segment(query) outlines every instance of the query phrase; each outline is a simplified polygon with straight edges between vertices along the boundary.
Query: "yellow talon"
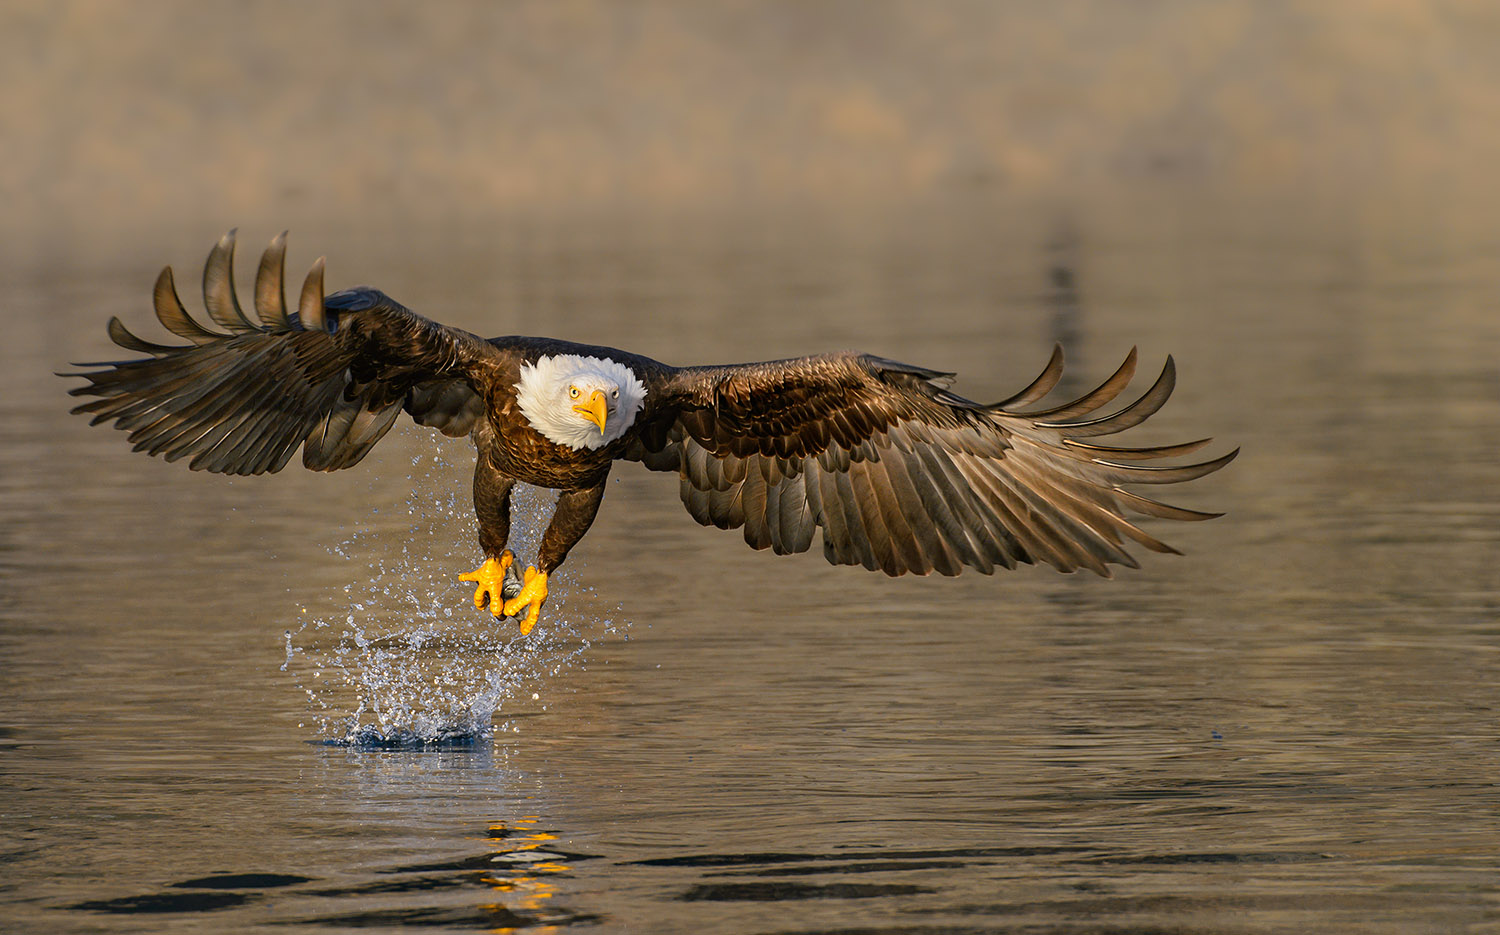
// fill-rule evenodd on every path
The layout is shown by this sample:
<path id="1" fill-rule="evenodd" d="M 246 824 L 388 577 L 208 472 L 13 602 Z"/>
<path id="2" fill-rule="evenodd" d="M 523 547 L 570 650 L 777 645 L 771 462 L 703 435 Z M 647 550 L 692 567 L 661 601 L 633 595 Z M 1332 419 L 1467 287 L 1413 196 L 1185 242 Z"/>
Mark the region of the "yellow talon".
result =
<path id="1" fill-rule="evenodd" d="M 505 550 L 499 559 L 489 558 L 478 568 L 471 572 L 459 575 L 459 580 L 476 582 L 477 586 L 474 595 L 474 603 L 477 609 L 484 609 L 486 600 L 493 615 L 497 617 L 501 616 L 504 603 L 502 592 L 505 573 L 515 559 L 509 549 Z"/>
<path id="2" fill-rule="evenodd" d="M 547 574 L 529 566 L 524 573 L 522 590 L 512 599 L 504 604 L 503 611 L 506 616 L 517 616 L 523 608 L 530 607 L 527 616 L 519 621 L 520 632 L 523 636 L 528 634 L 538 621 L 541 606 L 548 594 L 547 585 Z"/>

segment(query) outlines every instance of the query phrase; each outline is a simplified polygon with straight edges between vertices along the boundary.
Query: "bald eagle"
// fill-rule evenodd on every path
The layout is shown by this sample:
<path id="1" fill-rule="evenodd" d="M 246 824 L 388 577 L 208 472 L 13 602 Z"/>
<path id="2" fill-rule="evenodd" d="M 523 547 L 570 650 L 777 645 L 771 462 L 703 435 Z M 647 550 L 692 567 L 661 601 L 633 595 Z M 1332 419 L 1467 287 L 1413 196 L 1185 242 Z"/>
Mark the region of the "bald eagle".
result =
<path id="1" fill-rule="evenodd" d="M 1091 416 L 1121 393 L 1135 372 L 1136 350 L 1097 389 L 1062 405 L 1028 410 L 1051 391 L 1063 372 L 1060 346 L 1035 381 L 1005 400 L 985 406 L 948 391 L 950 374 L 866 354 L 839 353 L 729 366 L 674 367 L 628 351 L 537 337 L 482 337 L 423 318 L 372 287 L 324 294 L 322 258 L 305 278 L 295 313 L 284 300 L 285 233 L 274 239 L 258 264 L 252 322 L 235 296 L 232 230 L 211 251 L 202 277 L 205 305 L 219 332 L 187 315 L 167 266 L 156 281 L 153 306 L 163 327 L 189 343 L 174 347 L 143 340 L 112 317 L 107 330 L 114 343 L 147 358 L 90 364 L 71 394 L 95 397 L 72 410 L 127 431 L 136 451 L 189 461 L 190 469 L 246 476 L 280 471 L 300 446 L 305 467 L 329 472 L 358 464 L 401 414 L 450 436 L 470 436 L 478 450 L 472 493 L 484 563 L 459 579 L 476 582 L 475 607 L 517 619 L 524 635 L 536 624 L 551 575 L 594 522 L 613 461 L 629 460 L 679 476 L 681 499 L 697 523 L 743 531 L 749 546 L 783 554 L 807 551 L 820 527 L 826 560 L 898 575 L 981 571 L 1043 561 L 1067 573 L 1083 567 L 1108 578 L 1110 563 L 1138 568 L 1125 540 L 1162 553 L 1177 551 L 1127 520 L 1126 511 L 1175 520 L 1203 520 L 1219 515 L 1170 506 L 1126 490 L 1123 485 L 1177 483 L 1214 473 L 1238 453 L 1179 467 L 1140 464 L 1193 452 L 1210 440 L 1143 448 L 1104 447 L 1084 440 L 1132 428 L 1160 409 L 1175 386 L 1172 358 L 1142 397 L 1107 416 Z M 508 546 L 511 489 L 518 482 L 559 490 L 554 515 L 540 542 L 537 564 L 520 575 Z"/>

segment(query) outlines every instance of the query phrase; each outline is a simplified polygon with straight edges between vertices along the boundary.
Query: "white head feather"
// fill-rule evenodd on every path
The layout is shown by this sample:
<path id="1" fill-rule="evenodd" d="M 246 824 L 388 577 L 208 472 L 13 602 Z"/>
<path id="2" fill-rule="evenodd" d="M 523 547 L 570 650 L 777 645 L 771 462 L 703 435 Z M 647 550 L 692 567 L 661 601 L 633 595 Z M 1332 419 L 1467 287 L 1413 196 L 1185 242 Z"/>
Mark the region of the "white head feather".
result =
<path id="1" fill-rule="evenodd" d="M 533 429 L 552 442 L 576 450 L 582 448 L 597 449 L 619 438 L 634 422 L 647 394 L 646 388 L 629 368 L 612 360 L 572 355 L 541 356 L 534 364 L 522 364 L 516 389 L 519 408 Z M 575 404 L 590 397 L 595 390 L 603 392 L 608 414 L 603 431 L 573 408 Z"/>

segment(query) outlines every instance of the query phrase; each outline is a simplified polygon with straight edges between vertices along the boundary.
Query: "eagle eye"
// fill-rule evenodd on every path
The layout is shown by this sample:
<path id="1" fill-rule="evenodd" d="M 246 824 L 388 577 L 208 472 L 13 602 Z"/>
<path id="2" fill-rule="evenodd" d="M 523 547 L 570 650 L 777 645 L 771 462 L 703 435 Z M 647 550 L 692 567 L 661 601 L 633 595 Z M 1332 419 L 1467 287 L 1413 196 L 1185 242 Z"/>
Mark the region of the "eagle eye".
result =
<path id="1" fill-rule="evenodd" d="M 580 394 L 579 389 L 575 386 L 570 386 L 569 390 L 571 398 L 578 398 Z"/>
<path id="2" fill-rule="evenodd" d="M 612 391 L 612 398 L 617 399 L 619 398 L 619 391 L 620 390 L 616 389 Z"/>

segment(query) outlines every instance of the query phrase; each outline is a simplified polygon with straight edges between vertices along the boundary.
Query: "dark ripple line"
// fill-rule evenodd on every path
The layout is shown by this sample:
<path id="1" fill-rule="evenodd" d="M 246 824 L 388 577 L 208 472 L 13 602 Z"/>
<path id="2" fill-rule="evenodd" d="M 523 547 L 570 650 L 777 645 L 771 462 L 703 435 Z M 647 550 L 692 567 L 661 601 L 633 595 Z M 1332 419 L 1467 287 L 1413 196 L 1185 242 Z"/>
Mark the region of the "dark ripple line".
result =
<path id="1" fill-rule="evenodd" d="M 785 866 L 740 870 L 729 870 L 705 873 L 704 877 L 747 876 L 792 876 L 847 873 L 851 874 L 893 872 L 933 869 L 961 869 L 971 866 L 970 862 L 960 861 L 933 860 L 929 861 L 916 860 L 912 861 L 880 861 L 800 867 L 796 866 Z"/>
<path id="2" fill-rule="evenodd" d="M 1314 852 L 1202 852 L 1196 853 L 1135 855 L 1131 856 L 1109 855 L 1075 859 L 1067 862 L 1078 864 L 1122 865 L 1245 864 L 1265 864 L 1298 863 L 1334 859 L 1334 855 Z"/>
<path id="3" fill-rule="evenodd" d="M 922 894 L 936 892 L 930 888 L 908 884 L 877 884 L 839 883 L 824 885 L 793 883 L 760 882 L 756 883 L 708 884 L 694 886 L 677 898 L 683 901 L 789 901 L 819 899 L 857 899 Z"/>
<path id="4" fill-rule="evenodd" d="M 75 910 L 121 914 L 139 914 L 204 912 L 240 906 L 250 901 L 250 897 L 244 894 L 229 892 L 193 892 L 187 893 L 148 894 L 107 900 L 91 900 L 66 907 Z"/>
<path id="5" fill-rule="evenodd" d="M 314 878 L 292 874 L 261 873 L 225 873 L 201 877 L 170 884 L 174 888 L 201 889 L 260 889 L 282 887 L 311 882 Z"/>
<path id="6" fill-rule="evenodd" d="M 336 928 L 424 927 L 493 930 L 598 923 L 604 918 L 594 914 L 574 912 L 561 908 L 535 913 L 517 912 L 502 906 L 485 907 L 388 909 L 279 921 L 270 924 L 293 926 L 314 926 Z"/>
<path id="7" fill-rule="evenodd" d="M 906 860 L 1044 856 L 1094 851 L 1099 849 L 1083 846 L 1019 846 L 936 850 L 884 851 L 853 851 L 835 854 L 775 852 L 719 855 L 696 855 L 656 858 L 622 862 L 626 866 L 652 866 L 705 867 L 831 861 L 886 860 L 895 861 Z"/>

